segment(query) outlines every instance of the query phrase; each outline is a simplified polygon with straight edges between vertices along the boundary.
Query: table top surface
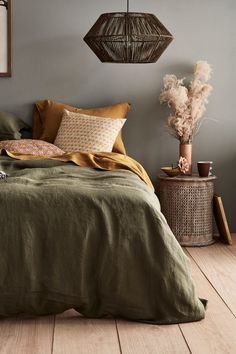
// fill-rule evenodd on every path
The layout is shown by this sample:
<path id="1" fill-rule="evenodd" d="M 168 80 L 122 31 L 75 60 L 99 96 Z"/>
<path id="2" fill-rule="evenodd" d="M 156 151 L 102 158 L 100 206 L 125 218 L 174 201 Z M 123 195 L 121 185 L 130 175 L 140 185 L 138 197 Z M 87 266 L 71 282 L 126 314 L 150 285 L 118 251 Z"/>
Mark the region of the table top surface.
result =
<path id="1" fill-rule="evenodd" d="M 169 176 L 162 174 L 164 175 L 160 175 L 157 177 L 161 180 L 175 181 L 190 182 L 207 182 L 212 181 L 216 179 L 217 179 L 217 177 L 213 175 L 212 175 L 208 177 L 199 177 L 199 175 L 198 174 L 188 175 L 181 175 L 173 177 L 169 177 Z"/>

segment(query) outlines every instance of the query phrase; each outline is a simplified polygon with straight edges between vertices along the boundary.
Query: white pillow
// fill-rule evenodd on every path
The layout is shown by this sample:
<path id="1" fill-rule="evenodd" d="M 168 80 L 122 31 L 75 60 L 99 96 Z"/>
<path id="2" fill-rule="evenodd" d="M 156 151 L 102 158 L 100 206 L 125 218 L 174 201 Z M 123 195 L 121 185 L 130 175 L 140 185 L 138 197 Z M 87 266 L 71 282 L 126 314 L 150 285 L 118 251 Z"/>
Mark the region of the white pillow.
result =
<path id="1" fill-rule="evenodd" d="M 85 115 L 84 114 L 71 112 L 64 110 L 62 119 L 54 144 L 64 151 L 69 152 L 111 152 L 118 134 L 126 121 L 126 119 L 121 119 L 107 118 Z"/>

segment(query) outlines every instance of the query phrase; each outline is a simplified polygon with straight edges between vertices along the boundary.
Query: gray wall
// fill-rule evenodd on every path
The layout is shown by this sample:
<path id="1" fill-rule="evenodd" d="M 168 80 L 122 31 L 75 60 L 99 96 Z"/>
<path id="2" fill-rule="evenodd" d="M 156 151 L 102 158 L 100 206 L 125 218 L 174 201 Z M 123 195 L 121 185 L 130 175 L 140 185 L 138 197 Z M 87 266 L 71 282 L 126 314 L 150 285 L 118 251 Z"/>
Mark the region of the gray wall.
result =
<path id="1" fill-rule="evenodd" d="M 164 127 L 168 111 L 165 107 L 160 106 L 158 98 L 162 85 L 162 79 L 165 73 L 175 73 L 181 77 L 190 75 L 194 63 L 200 59 L 206 59 L 214 67 L 214 75 L 211 81 L 214 89 L 205 116 L 211 119 L 204 122 L 193 144 L 194 160 L 214 160 L 214 172 L 218 177 L 216 185 L 217 192 L 224 197 L 225 206 L 228 216 L 231 229 L 236 232 L 235 204 L 236 188 L 236 144 L 235 140 L 236 126 L 235 84 L 236 78 L 235 68 L 236 56 L 235 51 L 236 35 L 236 11 L 235 0 L 147 0 L 130 1 L 130 11 L 153 12 L 163 22 L 173 35 L 175 39 L 156 64 L 101 64 L 82 39 L 99 15 L 104 12 L 124 11 L 126 6 L 125 1 L 89 0 L 13 0 L 13 78 L 0 78 L 0 109 L 15 112 L 29 122 L 32 118 L 32 105 L 35 100 L 49 98 L 81 106 L 99 106 L 127 100 L 132 103 L 132 110 L 124 130 L 124 138 L 129 154 L 141 162 L 155 181 L 161 166 L 177 161 L 178 153 L 178 142 L 167 134 Z"/>

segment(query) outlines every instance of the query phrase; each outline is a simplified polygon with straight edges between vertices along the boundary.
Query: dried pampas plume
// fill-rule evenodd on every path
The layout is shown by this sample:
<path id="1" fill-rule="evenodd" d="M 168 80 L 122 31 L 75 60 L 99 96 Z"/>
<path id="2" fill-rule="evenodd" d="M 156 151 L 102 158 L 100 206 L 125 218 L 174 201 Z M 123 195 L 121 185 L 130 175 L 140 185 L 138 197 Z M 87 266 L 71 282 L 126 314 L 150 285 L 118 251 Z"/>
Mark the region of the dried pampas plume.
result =
<path id="1" fill-rule="evenodd" d="M 166 104 L 171 108 L 172 112 L 169 117 L 167 122 L 167 126 L 171 135 L 178 139 L 183 144 L 192 142 L 194 136 L 198 130 L 202 116 L 206 109 L 206 104 L 208 103 L 208 99 L 213 87 L 206 82 L 211 78 L 212 70 L 211 66 L 205 61 L 198 61 L 195 65 L 193 79 L 188 86 L 183 85 L 185 78 L 179 79 L 174 75 L 165 75 L 164 80 L 163 78 L 164 88 L 160 95 L 160 104 Z"/>

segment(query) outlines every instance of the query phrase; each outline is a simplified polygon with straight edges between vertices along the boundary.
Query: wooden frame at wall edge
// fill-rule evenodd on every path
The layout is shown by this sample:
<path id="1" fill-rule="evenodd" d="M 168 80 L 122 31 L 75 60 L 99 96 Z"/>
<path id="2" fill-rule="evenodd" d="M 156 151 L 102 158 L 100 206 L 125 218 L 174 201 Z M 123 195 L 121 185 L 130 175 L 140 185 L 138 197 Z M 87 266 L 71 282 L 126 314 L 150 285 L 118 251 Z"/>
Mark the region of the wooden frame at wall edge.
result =
<path id="1" fill-rule="evenodd" d="M 8 72 L 0 73 L 0 77 L 11 77 L 12 75 L 12 0 L 8 0 L 8 6 L 7 29 L 7 71 Z"/>

